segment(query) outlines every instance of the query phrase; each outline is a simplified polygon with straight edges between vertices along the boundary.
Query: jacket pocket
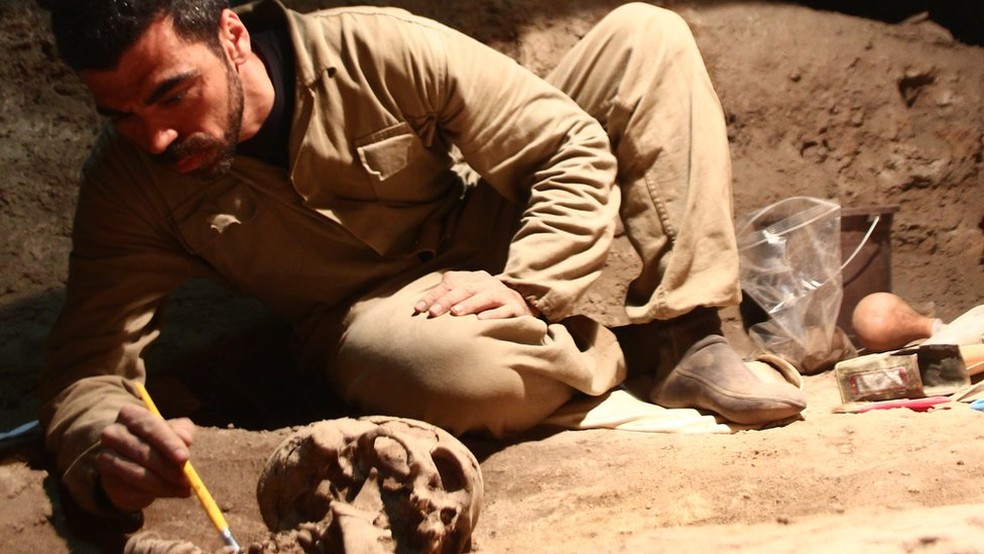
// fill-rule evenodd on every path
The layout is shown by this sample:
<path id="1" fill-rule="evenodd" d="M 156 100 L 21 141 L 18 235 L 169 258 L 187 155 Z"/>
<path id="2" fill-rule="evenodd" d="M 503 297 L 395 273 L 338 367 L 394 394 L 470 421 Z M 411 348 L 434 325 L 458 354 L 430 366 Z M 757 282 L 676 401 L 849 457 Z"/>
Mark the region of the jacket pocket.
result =
<path id="1" fill-rule="evenodd" d="M 368 173 L 380 181 L 384 181 L 406 168 L 413 157 L 419 154 L 423 147 L 422 142 L 407 122 L 401 122 L 356 141 L 357 152 L 362 165 Z"/>

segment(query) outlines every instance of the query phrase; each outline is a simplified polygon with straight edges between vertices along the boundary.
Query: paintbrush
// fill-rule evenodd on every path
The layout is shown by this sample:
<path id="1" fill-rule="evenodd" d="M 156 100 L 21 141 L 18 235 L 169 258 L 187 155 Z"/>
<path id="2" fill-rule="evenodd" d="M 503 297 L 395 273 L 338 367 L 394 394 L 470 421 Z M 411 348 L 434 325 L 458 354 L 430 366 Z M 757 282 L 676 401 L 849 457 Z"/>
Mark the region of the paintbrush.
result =
<path id="1" fill-rule="evenodd" d="M 199 501 L 213 524 L 219 532 L 221 538 L 226 545 L 232 548 L 235 553 L 241 552 L 241 548 L 233 536 L 229 526 L 219 508 L 190 461 L 186 461 L 183 467 L 183 471 Z M 140 398 L 148 409 L 159 417 L 163 418 L 146 389 L 141 383 L 134 381 L 133 383 L 139 394 Z"/>

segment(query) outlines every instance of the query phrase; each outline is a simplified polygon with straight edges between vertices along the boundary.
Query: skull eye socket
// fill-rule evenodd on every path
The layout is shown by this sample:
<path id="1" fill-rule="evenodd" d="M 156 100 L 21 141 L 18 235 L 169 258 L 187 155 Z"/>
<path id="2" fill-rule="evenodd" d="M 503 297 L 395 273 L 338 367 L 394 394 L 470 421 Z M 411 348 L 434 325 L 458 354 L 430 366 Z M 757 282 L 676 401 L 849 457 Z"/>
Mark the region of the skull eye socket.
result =
<path id="1" fill-rule="evenodd" d="M 411 473 L 410 462 L 411 464 L 410 455 L 405 445 L 392 437 L 380 434 L 382 435 L 374 437 L 372 446 L 375 452 L 380 471 L 385 475 L 390 477 L 394 477 L 402 481 L 408 479 Z"/>
<path id="2" fill-rule="evenodd" d="M 431 453 L 434 464 L 441 478 L 444 490 L 448 492 L 455 492 L 466 488 L 468 484 L 468 480 L 465 474 L 460 460 L 449 450 L 442 446 L 437 446 Z"/>
<path id="3" fill-rule="evenodd" d="M 456 509 L 450 508 L 445 508 L 440 511 L 440 515 L 442 523 L 447 526 L 452 524 L 455 520 L 458 514 Z"/>

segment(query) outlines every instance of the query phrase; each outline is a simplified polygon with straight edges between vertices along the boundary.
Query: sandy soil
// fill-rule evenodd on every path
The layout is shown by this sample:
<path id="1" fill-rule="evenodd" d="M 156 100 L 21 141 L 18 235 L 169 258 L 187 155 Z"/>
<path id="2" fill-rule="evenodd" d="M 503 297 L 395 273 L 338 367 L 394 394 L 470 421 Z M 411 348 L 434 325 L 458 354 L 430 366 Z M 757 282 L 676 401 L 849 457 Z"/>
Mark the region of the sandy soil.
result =
<path id="1" fill-rule="evenodd" d="M 981 414 L 960 406 L 924 413 L 896 410 L 853 415 L 830 413 L 840 401 L 830 372 L 805 378 L 811 403 L 802 420 L 777 429 L 721 435 L 678 435 L 542 429 L 508 442 L 468 441 L 482 463 L 487 493 L 474 544 L 478 552 L 767 551 L 984 552 L 984 447 Z M 736 212 L 745 213 L 787 196 L 806 195 L 834 199 L 846 207 L 897 205 L 891 236 L 892 288 L 921 312 L 948 320 L 984 300 L 984 48 L 955 41 L 947 29 L 925 17 L 892 24 L 792 4 L 708 2 L 670 2 L 691 23 L 727 113 L 734 163 Z M 73 179 L 99 124 L 83 88 L 56 59 L 43 15 L 29 0 L 0 3 L 0 160 L 5 172 L 0 194 L 0 432 L 32 419 L 40 345 L 62 301 L 75 191 Z M 254 497 L 256 479 L 266 458 L 296 423 L 338 413 L 316 390 L 269 378 L 288 362 L 285 327 L 254 302 L 197 282 L 181 291 L 170 305 L 170 324 L 150 356 L 151 390 L 167 415 L 191 414 L 201 426 L 194 453 L 196 465 L 243 543 L 265 537 Z M 618 0 L 482 0 L 451 12 L 437 0 L 407 0 L 395 3 L 463 29 L 542 73 Z M 88 552 L 101 550 L 96 525 L 73 516 L 33 439 L 2 446 L 0 524 L 5 552 Z M 212 551 L 221 546 L 194 499 L 161 501 L 148 510 L 144 529 Z M 584 305 L 601 319 L 618 320 L 609 307 L 634 263 L 621 242 L 602 281 Z M 728 334 L 746 355 L 757 349 L 743 333 L 737 310 L 727 310 Z M 292 5 L 306 9 L 318 3 L 295 1 Z"/>

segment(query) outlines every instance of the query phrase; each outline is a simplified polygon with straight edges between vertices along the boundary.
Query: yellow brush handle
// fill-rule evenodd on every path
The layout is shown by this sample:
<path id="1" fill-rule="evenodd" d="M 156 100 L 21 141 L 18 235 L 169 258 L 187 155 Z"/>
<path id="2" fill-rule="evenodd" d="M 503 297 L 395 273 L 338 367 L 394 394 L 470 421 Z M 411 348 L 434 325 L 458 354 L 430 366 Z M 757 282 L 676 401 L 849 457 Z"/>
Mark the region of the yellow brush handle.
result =
<path id="1" fill-rule="evenodd" d="M 189 461 L 186 461 L 183 467 L 183 471 L 192 488 L 213 524 L 227 542 L 226 535 L 230 536 L 229 527 L 219 508 L 198 474 Z M 146 389 L 141 383 L 134 381 L 133 383 L 146 407 L 159 417 L 163 418 Z"/>
<path id="2" fill-rule="evenodd" d="M 221 532 L 226 529 L 228 529 L 228 525 L 221 511 L 205 486 L 200 477 L 189 461 L 184 464 L 183 470 L 186 476 L 201 504 L 217 530 Z"/>

